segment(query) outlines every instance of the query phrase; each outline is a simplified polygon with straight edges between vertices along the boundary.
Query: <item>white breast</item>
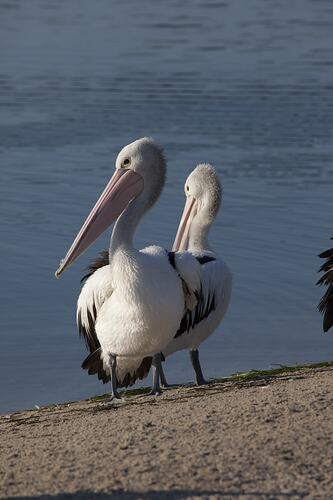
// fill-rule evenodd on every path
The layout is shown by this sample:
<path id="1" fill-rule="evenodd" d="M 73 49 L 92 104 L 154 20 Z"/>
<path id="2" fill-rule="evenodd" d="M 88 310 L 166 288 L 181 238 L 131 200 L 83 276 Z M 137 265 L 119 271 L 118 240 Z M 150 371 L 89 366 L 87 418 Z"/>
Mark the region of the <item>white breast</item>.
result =
<path id="1" fill-rule="evenodd" d="M 130 253 L 119 252 L 112 263 L 112 285 L 113 293 L 104 303 L 100 309 L 95 327 L 98 339 L 104 352 L 110 353 L 125 357 L 150 356 L 159 352 L 169 343 L 178 327 L 184 308 L 184 299 L 181 282 L 177 273 L 170 265 L 166 251 L 159 247 L 151 247 L 135 253 L 133 257 Z"/>

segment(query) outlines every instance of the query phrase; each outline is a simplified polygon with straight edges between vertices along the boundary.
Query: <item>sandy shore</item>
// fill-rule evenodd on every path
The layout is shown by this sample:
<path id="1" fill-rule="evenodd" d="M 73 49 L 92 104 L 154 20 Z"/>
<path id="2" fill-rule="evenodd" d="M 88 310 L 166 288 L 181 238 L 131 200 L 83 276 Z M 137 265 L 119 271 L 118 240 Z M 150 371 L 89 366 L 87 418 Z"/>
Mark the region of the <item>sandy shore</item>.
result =
<path id="1" fill-rule="evenodd" d="M 123 406 L 105 408 L 96 399 L 12 414 L 0 418 L 1 443 L 0 490 L 1 498 L 94 499 L 121 498 L 125 499 L 192 498 L 332 498 L 333 486 L 333 366 L 322 367 L 219 381 L 203 388 L 183 387 L 167 390 L 159 399 L 144 395 L 128 396 Z"/>

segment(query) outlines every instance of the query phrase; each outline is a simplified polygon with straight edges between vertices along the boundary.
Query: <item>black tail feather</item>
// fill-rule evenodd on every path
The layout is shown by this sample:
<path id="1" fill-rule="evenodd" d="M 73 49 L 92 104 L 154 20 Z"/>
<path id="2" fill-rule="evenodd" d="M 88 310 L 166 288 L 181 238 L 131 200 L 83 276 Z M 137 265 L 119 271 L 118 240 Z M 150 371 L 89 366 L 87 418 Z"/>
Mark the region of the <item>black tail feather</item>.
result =
<path id="1" fill-rule="evenodd" d="M 103 363 L 101 359 L 101 352 L 102 352 L 101 348 L 95 349 L 95 351 L 88 355 L 81 365 L 83 369 L 87 370 L 89 375 L 97 374 L 99 380 L 101 380 L 104 384 L 110 381 L 110 375 L 104 370 Z"/>
<path id="2" fill-rule="evenodd" d="M 99 380 L 100 380 L 105 384 L 110 381 L 110 375 L 105 371 L 101 357 L 102 348 L 98 348 L 92 353 L 88 355 L 81 365 L 83 369 L 87 370 L 89 375 L 93 375 L 97 374 Z M 132 386 L 138 379 L 141 380 L 145 378 L 148 374 L 150 370 L 152 362 L 152 357 L 144 357 L 141 363 L 137 370 L 131 375 L 128 371 L 121 381 L 117 379 L 117 387 L 122 388 Z"/>
<path id="3" fill-rule="evenodd" d="M 127 387 L 131 386 L 135 384 L 137 380 L 141 380 L 147 377 L 148 374 L 150 370 L 152 363 L 152 357 L 150 356 L 143 358 L 143 359 L 140 365 L 137 369 L 133 374 L 127 373 L 123 378 L 121 381 L 117 380 L 117 386 L 120 388 Z"/>

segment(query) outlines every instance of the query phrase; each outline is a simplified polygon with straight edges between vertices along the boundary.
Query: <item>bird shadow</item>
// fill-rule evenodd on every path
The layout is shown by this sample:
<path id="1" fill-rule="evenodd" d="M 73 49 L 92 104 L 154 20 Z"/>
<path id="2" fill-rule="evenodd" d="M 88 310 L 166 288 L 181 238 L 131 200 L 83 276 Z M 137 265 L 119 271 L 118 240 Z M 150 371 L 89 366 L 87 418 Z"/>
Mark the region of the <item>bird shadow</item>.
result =
<path id="1" fill-rule="evenodd" d="M 298 499 L 304 498 L 309 494 L 306 492 L 282 492 L 278 491 L 270 492 L 265 492 L 253 491 L 249 492 L 244 490 L 238 491 L 207 490 L 187 489 L 175 489 L 171 490 L 152 490 L 140 492 L 138 491 L 113 490 L 108 493 L 104 492 L 80 491 L 72 493 L 61 493 L 54 495 L 24 496 L 7 497 L 7 500 L 39 500 L 118 500 L 116 499 L 125 500 L 179 500 L 189 498 L 206 498 L 208 499 L 212 497 L 223 498 L 236 497 L 234 498 L 248 497 L 269 499 L 282 498 L 291 498 Z"/>

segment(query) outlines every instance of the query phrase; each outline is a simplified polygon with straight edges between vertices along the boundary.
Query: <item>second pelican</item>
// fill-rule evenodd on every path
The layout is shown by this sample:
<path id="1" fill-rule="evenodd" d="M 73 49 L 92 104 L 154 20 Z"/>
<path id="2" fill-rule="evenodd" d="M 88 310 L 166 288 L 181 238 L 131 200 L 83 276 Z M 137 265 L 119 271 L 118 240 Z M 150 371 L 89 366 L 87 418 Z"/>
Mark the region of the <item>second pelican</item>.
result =
<path id="1" fill-rule="evenodd" d="M 173 251 L 178 252 L 190 251 L 201 265 L 201 277 L 202 283 L 198 303 L 195 310 L 186 312 L 183 317 L 174 339 L 162 351 L 164 358 L 179 350 L 189 349 L 190 357 L 196 376 L 196 383 L 200 385 L 205 383 L 199 359 L 198 347 L 207 337 L 211 335 L 223 319 L 229 304 L 232 286 L 232 274 L 225 262 L 213 251 L 208 241 L 208 234 L 220 207 L 222 195 L 222 189 L 217 175 L 214 168 L 209 164 L 199 164 L 192 172 L 186 180 L 184 189 L 186 198 L 186 202 L 173 247 Z M 161 381 L 162 385 L 168 385 L 162 370 Z"/>

